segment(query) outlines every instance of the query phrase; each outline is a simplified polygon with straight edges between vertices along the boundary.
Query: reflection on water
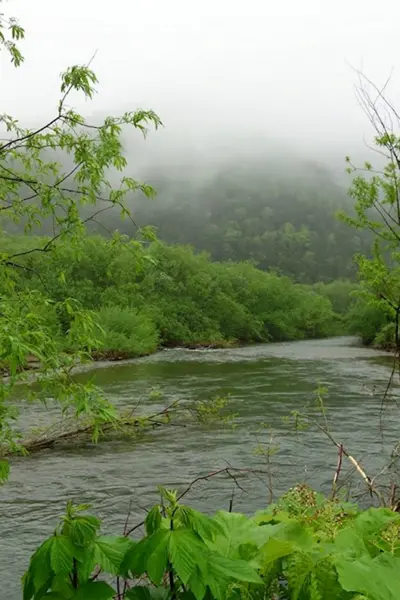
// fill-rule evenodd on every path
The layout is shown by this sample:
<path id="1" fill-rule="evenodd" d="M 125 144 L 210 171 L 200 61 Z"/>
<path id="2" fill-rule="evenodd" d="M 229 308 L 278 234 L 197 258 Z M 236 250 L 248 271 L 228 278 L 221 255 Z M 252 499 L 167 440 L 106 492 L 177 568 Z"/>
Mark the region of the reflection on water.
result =
<path id="1" fill-rule="evenodd" d="M 265 460 L 254 452 L 257 443 L 267 439 L 269 434 L 259 432 L 261 422 L 273 426 L 280 451 L 274 460 L 274 492 L 280 493 L 296 482 L 306 481 L 322 489 L 329 489 L 336 462 L 336 450 L 321 434 L 311 431 L 296 436 L 281 419 L 294 410 L 299 410 L 313 400 L 316 388 L 321 385 L 327 388 L 326 404 L 335 434 L 373 473 L 383 464 L 398 435 L 395 401 L 397 390 L 386 409 L 383 422 L 380 418 L 382 394 L 390 374 L 391 358 L 386 354 L 363 348 L 352 337 L 329 340 L 263 345 L 236 349 L 190 351 L 179 349 L 165 351 L 153 356 L 125 363 L 99 365 L 97 369 L 77 374 L 78 379 L 92 378 L 121 407 L 133 407 L 142 396 L 141 410 L 154 412 L 159 407 L 176 399 L 186 402 L 219 394 L 230 394 L 232 411 L 239 413 L 238 426 L 234 431 L 216 425 L 206 430 L 196 425 L 166 428 L 145 436 L 140 442 L 131 440 L 52 451 L 13 461 L 11 480 L 2 490 L 0 526 L 1 580 L 10 600 L 20 600 L 19 577 L 25 568 L 31 550 L 51 531 L 68 498 L 91 503 L 98 514 L 105 519 L 105 528 L 116 533 L 122 530 L 130 500 L 133 500 L 133 519 L 142 520 L 145 508 L 155 501 L 157 484 L 181 488 L 197 476 L 228 465 L 266 470 Z M 224 478 L 196 485 L 189 500 L 201 509 L 213 511 L 217 506 L 227 507 L 232 494 L 233 480 Z M 267 502 L 268 491 L 263 477 L 253 476 L 240 479 L 245 492 L 236 488 L 234 504 L 235 510 L 254 511 Z M 26 406 L 21 425 L 41 424 L 54 417 L 54 408 L 45 413 L 38 406 Z M 150 400 L 148 393 L 151 388 L 162 390 L 163 399 Z"/>

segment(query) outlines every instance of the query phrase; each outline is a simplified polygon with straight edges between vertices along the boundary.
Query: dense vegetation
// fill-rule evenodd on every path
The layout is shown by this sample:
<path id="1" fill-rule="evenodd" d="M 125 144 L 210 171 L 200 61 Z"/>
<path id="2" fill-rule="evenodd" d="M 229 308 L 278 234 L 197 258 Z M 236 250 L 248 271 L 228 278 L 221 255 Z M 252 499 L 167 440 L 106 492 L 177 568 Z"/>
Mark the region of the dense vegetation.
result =
<path id="1" fill-rule="evenodd" d="M 146 532 L 142 539 L 131 540 L 129 526 L 121 537 L 101 536 L 99 519 L 81 513 L 86 507 L 68 506 L 66 514 L 53 535 L 42 544 L 33 556 L 24 580 L 24 600 L 47 598 L 86 600 L 160 600 L 246 599 L 315 600 L 397 600 L 400 596 L 400 515 L 390 510 L 372 508 L 363 512 L 350 504 L 327 500 L 304 486 L 292 490 L 276 504 L 271 505 L 250 517 L 239 513 L 220 511 L 212 518 L 180 503 L 177 493 L 162 489 L 162 502 L 149 511 L 144 523 Z"/>
<path id="2" fill-rule="evenodd" d="M 2 237 L 0 248 L 5 251 L 17 253 L 29 252 L 19 258 L 20 270 L 14 274 L 15 290 L 27 295 L 34 292 L 45 296 L 49 303 L 46 309 L 46 321 L 53 339 L 59 338 L 61 345 L 70 343 L 68 335 L 73 317 L 60 308 L 71 297 L 84 309 L 90 310 L 103 331 L 98 330 L 99 350 L 110 356 L 134 356 L 154 352 L 159 346 L 178 345 L 208 345 L 235 342 L 278 341 L 328 336 L 341 329 L 340 317 L 332 309 L 331 296 L 337 313 L 344 313 L 346 309 L 341 293 L 341 287 L 349 297 L 349 287 L 345 282 L 314 287 L 293 283 L 289 278 L 262 271 L 247 263 L 219 263 L 210 261 L 206 254 L 196 254 L 188 247 L 166 245 L 156 241 L 143 243 L 136 240 L 108 240 L 99 236 L 81 237 L 73 246 L 62 241 L 49 253 L 31 250 L 43 247 L 47 241 L 42 239 Z"/>

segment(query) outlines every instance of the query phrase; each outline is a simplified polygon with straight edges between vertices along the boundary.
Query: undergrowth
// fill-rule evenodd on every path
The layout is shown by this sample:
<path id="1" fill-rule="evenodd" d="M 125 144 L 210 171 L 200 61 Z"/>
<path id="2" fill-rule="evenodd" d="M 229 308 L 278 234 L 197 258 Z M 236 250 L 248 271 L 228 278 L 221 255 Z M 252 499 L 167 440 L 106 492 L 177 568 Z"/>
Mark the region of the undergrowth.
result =
<path id="1" fill-rule="evenodd" d="M 124 535 L 115 537 L 100 535 L 100 520 L 85 513 L 89 506 L 69 504 L 53 535 L 38 548 L 23 579 L 24 600 L 51 598 L 62 600 L 212 600 L 235 600 L 241 598 L 253 600 L 398 600 L 400 596 L 400 514 L 384 508 L 372 508 L 362 511 L 354 504 L 326 499 L 304 485 L 291 490 L 280 500 L 250 517 L 239 513 L 218 511 L 212 518 L 182 504 L 176 492 L 161 489 L 161 501 L 149 511 L 145 520 L 143 537 L 134 539 L 130 536 L 140 528 L 126 526 Z"/>

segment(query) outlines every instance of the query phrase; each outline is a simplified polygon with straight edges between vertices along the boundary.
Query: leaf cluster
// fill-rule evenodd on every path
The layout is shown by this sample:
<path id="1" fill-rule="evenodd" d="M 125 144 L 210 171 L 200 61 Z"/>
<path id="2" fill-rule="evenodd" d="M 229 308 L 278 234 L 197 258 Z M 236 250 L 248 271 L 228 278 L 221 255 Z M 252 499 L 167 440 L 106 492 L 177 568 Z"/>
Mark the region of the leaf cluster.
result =
<path id="1" fill-rule="evenodd" d="M 160 488 L 161 502 L 148 512 L 145 522 L 145 536 L 133 541 L 128 534 L 122 537 L 105 537 L 100 535 L 100 522 L 94 517 L 82 514 L 83 507 L 69 506 L 53 536 L 44 542 L 33 555 L 24 580 L 24 600 L 38 600 L 42 598 L 121 600 L 181 599 L 188 600 L 249 598 L 254 600 L 279 598 L 289 600 L 355 600 L 362 597 L 368 600 L 397 600 L 400 592 L 398 573 L 400 562 L 400 515 L 385 509 L 369 509 L 362 512 L 354 505 L 328 500 L 303 486 L 291 490 L 277 503 L 251 517 L 238 513 L 220 511 L 210 517 L 180 503 L 176 492 Z"/>

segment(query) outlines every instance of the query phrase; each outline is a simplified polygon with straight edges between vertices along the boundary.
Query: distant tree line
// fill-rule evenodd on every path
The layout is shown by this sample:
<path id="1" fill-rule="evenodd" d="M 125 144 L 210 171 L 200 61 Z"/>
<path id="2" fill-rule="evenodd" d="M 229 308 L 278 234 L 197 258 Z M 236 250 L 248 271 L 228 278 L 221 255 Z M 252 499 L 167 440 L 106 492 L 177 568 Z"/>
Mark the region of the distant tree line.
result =
<path id="1" fill-rule="evenodd" d="M 353 259 L 355 253 L 368 254 L 371 238 L 368 231 L 353 230 L 335 217 L 339 210 L 349 211 L 352 206 L 346 191 L 326 170 L 312 164 L 283 164 L 267 159 L 237 162 L 227 165 L 203 182 L 194 181 L 182 174 L 179 178 L 149 174 L 149 180 L 158 190 L 158 196 L 150 201 L 136 200 L 134 214 L 138 224 L 155 225 L 159 238 L 169 243 L 189 244 L 199 251 L 207 250 L 214 260 L 253 261 L 263 270 L 272 270 L 304 283 L 329 282 L 338 279 L 355 278 L 357 268 Z M 123 231 L 130 233 L 131 224 L 122 226 Z"/>

